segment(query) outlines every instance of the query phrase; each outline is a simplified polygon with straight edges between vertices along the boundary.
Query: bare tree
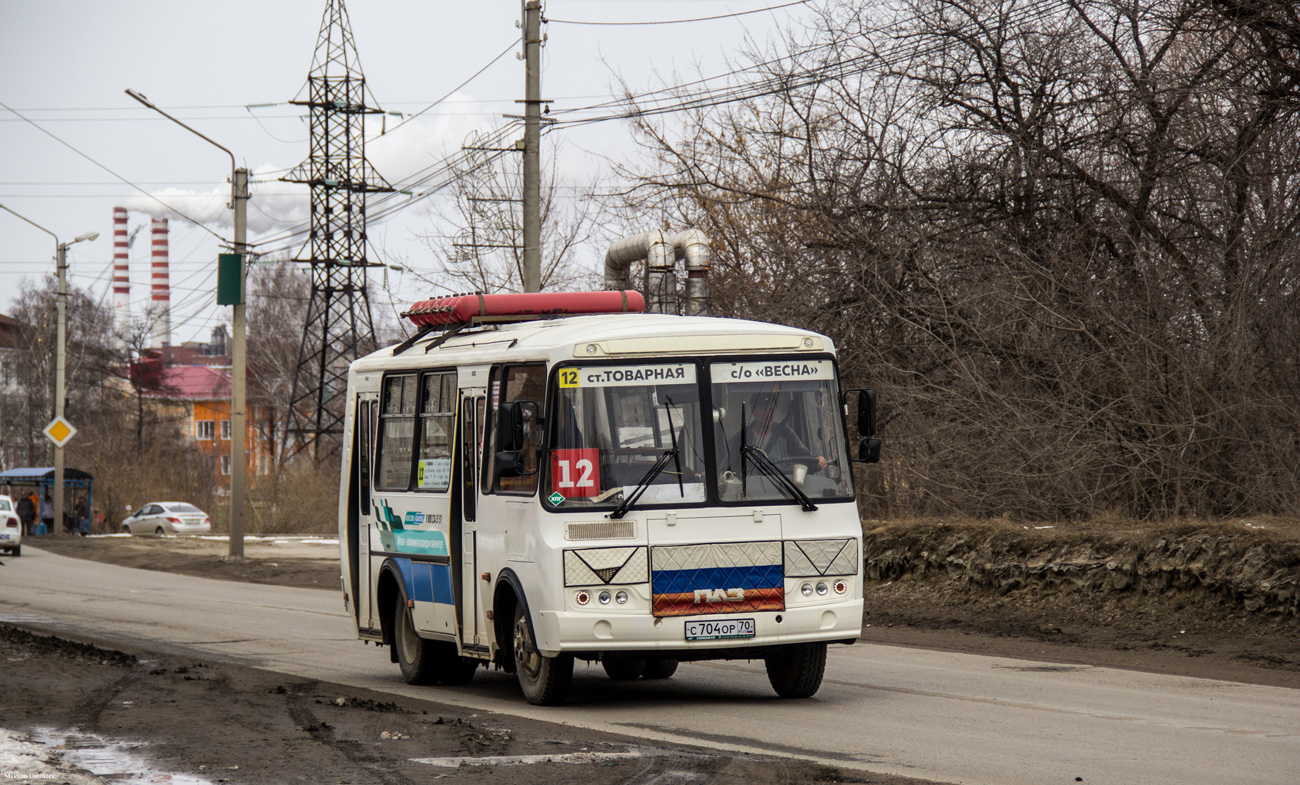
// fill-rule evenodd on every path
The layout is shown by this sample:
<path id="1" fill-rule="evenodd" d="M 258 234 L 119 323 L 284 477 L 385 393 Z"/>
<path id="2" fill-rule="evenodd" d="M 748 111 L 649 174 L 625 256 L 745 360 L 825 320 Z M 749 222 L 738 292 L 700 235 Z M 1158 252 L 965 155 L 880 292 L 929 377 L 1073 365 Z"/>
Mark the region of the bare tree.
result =
<path id="1" fill-rule="evenodd" d="M 423 239 L 436 257 L 436 271 L 430 279 L 417 275 L 443 291 L 523 291 L 522 188 L 521 161 L 480 151 L 466 157 L 450 186 L 448 199 L 434 210 L 441 224 L 454 227 L 450 234 L 429 234 Z M 574 255 L 594 234 L 593 203 L 579 195 L 566 195 L 553 165 L 542 186 L 542 241 L 545 249 L 541 281 L 543 289 L 564 290 L 587 280 L 591 273 L 580 268 Z M 560 160 L 553 150 L 549 158 L 553 162 Z M 470 139 L 466 147 L 474 148 L 476 139 Z"/>
<path id="2" fill-rule="evenodd" d="M 47 275 L 39 284 L 23 279 L 11 315 L 25 325 L 13 378 L 19 391 L 14 400 L 16 408 L 7 410 L 5 418 L 20 425 L 16 438 L 27 443 L 29 456 L 48 443 L 40 433 L 53 416 L 57 332 L 56 317 L 57 279 Z M 69 284 L 66 303 L 65 386 L 65 415 L 79 426 L 95 409 L 102 395 L 103 382 L 114 359 L 111 328 L 111 314 L 84 291 Z"/>
<path id="3" fill-rule="evenodd" d="M 822 22 L 774 51 L 751 53 L 749 102 L 711 104 L 672 127 L 648 112 L 635 124 L 649 155 L 627 208 L 654 211 L 706 227 L 716 239 L 718 310 L 820 328 L 837 338 L 848 378 L 881 387 L 892 455 L 868 480 L 872 510 L 1059 517 L 1117 511 L 1146 517 L 1296 511 L 1300 406 L 1296 398 L 1297 310 L 1297 54 L 1294 6 L 1257 0 L 1067 0 L 1053 4 L 1001 0 L 915 0 L 906 4 L 831 3 Z"/>

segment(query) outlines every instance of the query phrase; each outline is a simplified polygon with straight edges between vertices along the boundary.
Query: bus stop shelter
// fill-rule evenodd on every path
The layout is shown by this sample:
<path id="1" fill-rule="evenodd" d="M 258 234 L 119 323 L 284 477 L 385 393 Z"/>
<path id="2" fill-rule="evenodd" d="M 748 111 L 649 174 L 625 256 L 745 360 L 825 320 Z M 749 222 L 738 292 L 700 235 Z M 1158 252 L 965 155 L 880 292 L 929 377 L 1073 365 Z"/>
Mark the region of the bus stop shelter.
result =
<path id="1" fill-rule="evenodd" d="M 37 488 L 38 500 L 43 500 L 48 493 L 53 499 L 53 488 L 55 480 L 55 469 L 51 467 L 17 468 L 0 473 L 0 493 L 16 498 L 27 493 L 24 489 Z M 89 473 L 73 468 L 64 468 L 64 492 L 72 491 L 71 504 L 65 504 L 65 516 L 76 517 L 76 510 L 85 510 L 80 520 L 73 520 L 74 528 L 82 534 L 89 533 L 92 506 L 93 478 Z M 38 518 L 34 534 L 53 533 L 44 531 L 40 520 L 38 507 Z M 77 504 L 79 499 L 84 499 L 84 507 Z"/>

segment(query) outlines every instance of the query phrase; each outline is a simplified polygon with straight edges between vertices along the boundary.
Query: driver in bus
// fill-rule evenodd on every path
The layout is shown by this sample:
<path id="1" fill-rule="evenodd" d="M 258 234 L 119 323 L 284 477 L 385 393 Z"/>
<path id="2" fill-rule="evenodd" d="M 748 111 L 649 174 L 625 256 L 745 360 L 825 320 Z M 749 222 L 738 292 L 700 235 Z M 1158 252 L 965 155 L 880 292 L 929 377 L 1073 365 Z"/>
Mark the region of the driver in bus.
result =
<path id="1" fill-rule="evenodd" d="M 763 451 L 772 460 L 808 460 L 816 465 L 816 470 L 824 469 L 829 463 L 824 456 L 813 454 L 791 425 L 791 416 L 795 407 L 793 393 L 781 393 L 778 387 L 772 395 L 757 405 L 745 433 L 745 444 Z M 730 455 L 739 457 L 742 440 L 738 433 L 729 443 Z"/>

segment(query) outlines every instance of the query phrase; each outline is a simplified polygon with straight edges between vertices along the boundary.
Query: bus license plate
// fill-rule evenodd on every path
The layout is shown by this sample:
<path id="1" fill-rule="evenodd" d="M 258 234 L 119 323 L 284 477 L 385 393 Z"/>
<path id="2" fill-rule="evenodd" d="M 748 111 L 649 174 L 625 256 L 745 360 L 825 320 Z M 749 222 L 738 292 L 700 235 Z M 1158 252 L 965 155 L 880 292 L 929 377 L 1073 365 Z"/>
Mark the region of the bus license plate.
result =
<path id="1" fill-rule="evenodd" d="M 686 621 L 685 626 L 685 640 L 698 640 L 734 639 L 755 637 L 756 631 L 755 621 L 752 617 L 722 620 L 708 620 Z"/>

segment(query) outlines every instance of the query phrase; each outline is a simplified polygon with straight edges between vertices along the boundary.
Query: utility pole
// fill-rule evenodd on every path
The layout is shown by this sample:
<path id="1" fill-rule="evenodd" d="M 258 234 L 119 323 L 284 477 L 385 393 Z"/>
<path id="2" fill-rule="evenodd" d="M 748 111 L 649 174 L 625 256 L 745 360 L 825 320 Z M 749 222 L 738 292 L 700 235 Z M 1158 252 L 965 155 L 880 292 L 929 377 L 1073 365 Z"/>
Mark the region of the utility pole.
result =
<path id="1" fill-rule="evenodd" d="M 66 266 L 67 244 L 57 243 L 56 237 L 56 259 L 57 281 L 56 304 L 56 366 L 55 389 L 55 421 L 62 420 L 64 415 L 66 391 L 66 299 L 67 293 Z M 65 459 L 64 450 L 61 445 L 56 445 L 54 453 L 55 459 L 55 467 L 53 509 L 54 514 L 52 535 L 60 531 L 64 521 L 65 493 Z"/>
<path id="2" fill-rule="evenodd" d="M 0 207 L 6 211 L 53 237 L 56 242 L 56 262 L 57 280 L 56 303 L 56 371 L 54 397 L 55 415 L 52 425 L 63 421 L 66 393 L 66 299 L 67 295 L 66 268 L 67 249 L 77 242 L 92 241 L 98 237 L 98 232 L 90 232 L 80 235 L 66 243 L 60 242 L 54 233 L 5 206 Z M 55 442 L 54 459 L 53 530 L 47 534 L 57 534 L 63 524 L 64 507 L 65 461 L 63 446 L 64 436 Z"/>
<path id="3" fill-rule="evenodd" d="M 233 171 L 232 186 L 232 207 L 234 214 L 234 237 L 233 250 L 239 258 L 240 295 L 237 303 L 232 306 L 232 401 L 231 422 L 232 426 L 229 539 L 229 556 L 241 558 L 244 554 L 244 531 L 246 463 L 245 450 L 247 438 L 246 415 L 246 318 L 243 292 L 247 269 L 246 252 L 248 186 L 249 172 L 247 168 L 237 168 Z"/>
<path id="4" fill-rule="evenodd" d="M 540 142 L 541 108 L 540 80 L 541 62 L 540 57 L 542 0 L 524 0 L 524 35 L 526 78 L 523 173 L 523 283 L 525 292 L 541 292 Z"/>
<path id="5" fill-rule="evenodd" d="M 246 429 L 246 360 L 245 353 L 246 325 L 243 299 L 247 267 L 245 256 L 247 227 L 246 215 L 249 196 L 247 169 L 237 167 L 236 159 L 232 151 L 159 108 L 138 92 L 127 88 L 125 94 L 225 152 L 231 158 L 232 208 L 234 215 L 234 236 L 233 249 L 239 257 L 239 301 L 233 305 L 232 324 L 232 383 L 231 416 L 232 436 L 229 541 L 229 557 L 240 557 L 244 556 L 244 511 L 246 471 L 245 458 L 247 436 Z"/>

